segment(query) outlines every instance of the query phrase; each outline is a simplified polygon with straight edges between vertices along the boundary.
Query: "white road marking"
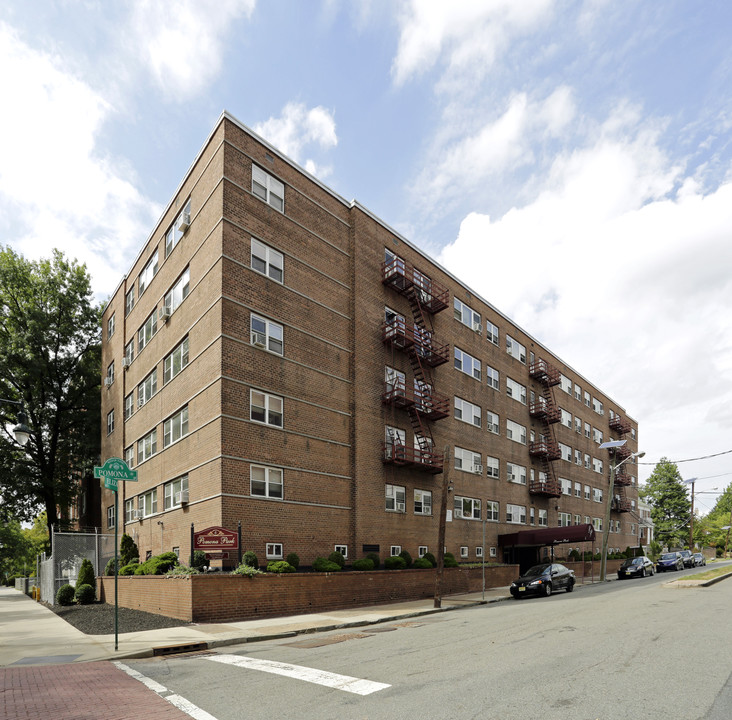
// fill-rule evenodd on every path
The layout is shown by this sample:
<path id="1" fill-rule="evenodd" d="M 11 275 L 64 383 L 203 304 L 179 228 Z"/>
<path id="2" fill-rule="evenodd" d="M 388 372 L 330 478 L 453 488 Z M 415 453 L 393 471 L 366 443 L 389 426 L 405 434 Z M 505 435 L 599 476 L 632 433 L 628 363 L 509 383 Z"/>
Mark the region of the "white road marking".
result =
<path id="1" fill-rule="evenodd" d="M 137 671 L 122 663 L 117 661 L 113 661 L 114 665 L 158 694 L 161 694 L 167 692 L 167 688 L 153 680 L 143 675 Z"/>
<path id="2" fill-rule="evenodd" d="M 328 672 L 302 666 L 234 655 L 218 655 L 206 657 L 207 660 L 290 677 L 360 695 L 367 695 L 391 687 L 389 684 L 380 683 Z"/>

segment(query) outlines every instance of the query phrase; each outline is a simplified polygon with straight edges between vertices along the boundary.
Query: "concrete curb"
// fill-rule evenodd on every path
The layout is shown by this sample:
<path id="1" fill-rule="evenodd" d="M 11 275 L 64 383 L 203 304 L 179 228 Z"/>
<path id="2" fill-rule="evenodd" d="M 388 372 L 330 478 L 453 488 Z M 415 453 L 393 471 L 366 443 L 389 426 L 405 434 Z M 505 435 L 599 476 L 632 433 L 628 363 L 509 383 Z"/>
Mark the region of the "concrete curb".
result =
<path id="1" fill-rule="evenodd" d="M 708 587 L 728 578 L 732 577 L 732 571 L 707 580 L 697 580 L 689 579 L 669 581 L 668 583 L 665 583 L 661 586 L 673 589 L 683 588 L 704 587 Z"/>

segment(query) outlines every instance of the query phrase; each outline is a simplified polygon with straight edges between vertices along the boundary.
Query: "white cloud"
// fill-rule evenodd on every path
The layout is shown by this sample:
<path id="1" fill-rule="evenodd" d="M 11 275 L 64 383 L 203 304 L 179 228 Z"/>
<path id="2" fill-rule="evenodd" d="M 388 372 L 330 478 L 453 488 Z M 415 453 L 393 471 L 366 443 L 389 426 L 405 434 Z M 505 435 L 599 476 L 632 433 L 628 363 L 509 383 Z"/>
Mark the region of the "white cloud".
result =
<path id="1" fill-rule="evenodd" d="M 196 95 L 220 73 L 224 50 L 224 41 L 232 29 L 233 21 L 242 16 L 249 18 L 252 14 L 257 0 L 180 0 L 174 3 L 151 0 L 138 0 L 133 5 L 131 24 L 134 47 L 139 56 L 149 67 L 157 83 L 170 100 L 182 102 Z"/>
<path id="2" fill-rule="evenodd" d="M 283 109 L 281 116 L 276 118 L 272 117 L 261 123 L 256 124 L 253 129 L 273 145 L 297 162 L 303 165 L 307 171 L 322 178 L 329 174 L 329 168 L 318 164 L 314 159 L 303 157 L 306 147 L 315 145 L 322 150 L 327 150 L 337 146 L 338 142 L 333 114 L 322 106 L 309 109 L 302 103 L 289 102 Z"/>

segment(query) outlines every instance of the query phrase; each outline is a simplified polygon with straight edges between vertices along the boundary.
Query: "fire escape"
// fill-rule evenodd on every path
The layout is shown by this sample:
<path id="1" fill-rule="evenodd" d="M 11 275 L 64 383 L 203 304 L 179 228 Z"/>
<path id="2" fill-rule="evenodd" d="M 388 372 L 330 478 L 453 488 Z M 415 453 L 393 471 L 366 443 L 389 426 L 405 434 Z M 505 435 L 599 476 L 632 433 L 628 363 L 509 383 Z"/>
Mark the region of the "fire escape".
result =
<path id="1" fill-rule="evenodd" d="M 613 509 L 619 512 L 630 512 L 632 508 L 631 500 L 627 498 L 625 488 L 631 485 L 631 476 L 625 472 L 624 465 L 615 473 L 614 484 L 614 488 Z M 631 431 L 631 423 L 627 420 L 616 414 L 609 421 L 609 428 L 618 433 L 622 440 L 624 435 Z M 613 462 L 616 464 L 620 463 L 631 455 L 631 450 L 625 446 L 616 447 Z"/>
<path id="2" fill-rule="evenodd" d="M 434 474 L 443 472 L 443 454 L 436 452 L 430 423 L 450 415 L 450 399 L 436 391 L 432 372 L 434 368 L 449 361 L 450 345 L 439 343 L 434 336 L 432 315 L 448 307 L 449 291 L 435 283 L 399 257 L 395 257 L 382 265 L 382 282 L 406 298 L 412 311 L 412 321 L 397 317 L 382 325 L 382 341 L 388 346 L 406 353 L 414 375 L 413 391 L 405 382 L 387 380 L 382 402 L 407 411 L 414 435 L 414 446 L 410 448 L 404 441 L 394 438 L 384 443 L 383 463 L 410 466 Z"/>
<path id="3" fill-rule="evenodd" d="M 542 468 L 538 478 L 534 477 L 530 482 L 529 489 L 530 494 L 551 497 L 561 497 L 561 490 L 552 465 L 553 461 L 560 459 L 561 453 L 554 432 L 553 425 L 560 421 L 561 417 L 560 409 L 554 400 L 552 388 L 560 383 L 560 371 L 543 359 L 539 359 L 530 365 L 530 376 L 541 384 L 542 388 L 541 393 L 530 404 L 529 411 L 531 416 L 541 421 L 543 425 L 543 430 L 538 441 L 531 442 L 529 448 L 529 454 L 539 460 Z"/>

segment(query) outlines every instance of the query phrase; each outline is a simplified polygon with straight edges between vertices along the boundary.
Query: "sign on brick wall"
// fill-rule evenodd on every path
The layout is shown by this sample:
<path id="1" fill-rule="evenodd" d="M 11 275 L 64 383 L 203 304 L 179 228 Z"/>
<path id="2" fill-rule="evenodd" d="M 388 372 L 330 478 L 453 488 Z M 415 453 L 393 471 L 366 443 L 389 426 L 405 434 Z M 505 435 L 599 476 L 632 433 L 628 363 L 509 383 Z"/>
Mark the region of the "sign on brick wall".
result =
<path id="1" fill-rule="evenodd" d="M 207 553 L 218 553 L 226 551 L 238 551 L 239 547 L 238 533 L 227 530 L 224 528 L 214 526 L 198 532 L 194 532 L 194 539 L 193 546 L 194 550 L 201 550 Z"/>

